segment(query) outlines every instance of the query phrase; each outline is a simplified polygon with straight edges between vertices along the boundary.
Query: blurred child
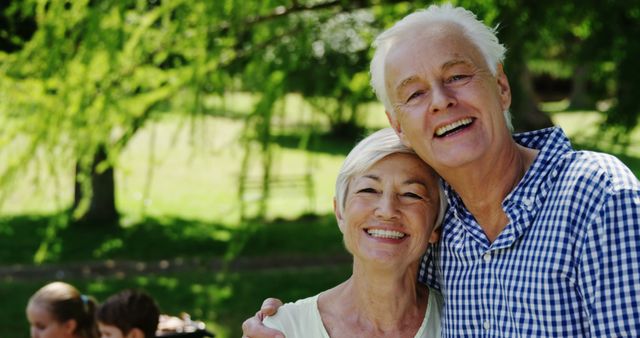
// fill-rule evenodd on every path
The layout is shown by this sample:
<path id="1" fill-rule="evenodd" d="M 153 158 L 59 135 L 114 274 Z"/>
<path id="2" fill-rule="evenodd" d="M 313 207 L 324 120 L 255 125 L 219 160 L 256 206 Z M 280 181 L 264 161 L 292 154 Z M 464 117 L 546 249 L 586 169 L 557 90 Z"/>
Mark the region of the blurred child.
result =
<path id="1" fill-rule="evenodd" d="M 126 289 L 111 296 L 103 303 L 99 306 L 96 312 L 96 318 L 101 338 L 150 338 L 154 337 L 157 329 L 160 315 L 159 309 L 154 299 L 142 291 L 130 289 Z"/>
<path id="2" fill-rule="evenodd" d="M 94 313 L 96 305 L 95 301 L 91 298 L 80 293 L 76 288 L 69 284 L 62 282 L 53 282 L 44 286 L 30 297 L 26 310 L 26 315 L 30 325 L 30 334 L 32 338 L 97 338 L 98 334 L 94 319 Z"/>

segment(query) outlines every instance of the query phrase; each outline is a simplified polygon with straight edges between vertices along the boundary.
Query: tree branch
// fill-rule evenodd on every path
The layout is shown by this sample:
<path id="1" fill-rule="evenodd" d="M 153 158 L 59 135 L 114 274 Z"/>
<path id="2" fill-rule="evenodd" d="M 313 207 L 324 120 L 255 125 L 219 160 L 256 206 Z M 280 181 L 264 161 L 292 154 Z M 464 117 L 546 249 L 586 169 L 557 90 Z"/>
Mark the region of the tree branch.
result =
<path id="1" fill-rule="evenodd" d="M 270 13 L 251 17 L 244 21 L 240 26 L 245 28 L 259 23 L 283 17 L 299 12 L 320 10 L 335 7 L 342 7 L 343 11 L 369 7 L 373 5 L 370 1 L 363 0 L 351 1 L 334 0 L 322 3 L 310 4 L 300 4 L 298 1 L 294 0 L 290 7 L 283 6 L 279 6 L 273 9 Z M 219 25 L 218 30 L 220 34 L 226 34 L 233 25 L 229 22 L 224 22 Z M 349 6 L 344 6 L 346 2 Z M 390 1 L 391 3 L 399 1 Z"/>

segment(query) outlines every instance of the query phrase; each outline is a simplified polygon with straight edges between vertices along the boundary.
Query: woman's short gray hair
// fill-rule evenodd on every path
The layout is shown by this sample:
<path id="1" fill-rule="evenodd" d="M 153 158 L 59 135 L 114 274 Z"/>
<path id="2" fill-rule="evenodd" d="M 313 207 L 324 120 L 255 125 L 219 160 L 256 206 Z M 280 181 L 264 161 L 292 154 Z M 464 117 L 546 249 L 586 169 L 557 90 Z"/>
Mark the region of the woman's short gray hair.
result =
<path id="1" fill-rule="evenodd" d="M 392 128 L 384 128 L 373 133 L 358 143 L 350 152 L 345 159 L 340 169 L 337 177 L 335 191 L 336 207 L 341 214 L 344 212 L 349 185 L 355 176 L 364 172 L 372 166 L 384 158 L 390 155 L 400 153 L 417 155 L 412 149 L 404 145 Z M 438 184 L 440 202 L 436 224 L 436 227 L 441 224 L 446 210 L 447 204 L 446 197 L 443 191 L 442 184 Z"/>
<path id="2" fill-rule="evenodd" d="M 476 18 L 475 14 L 461 7 L 453 7 L 450 3 L 440 5 L 431 5 L 425 10 L 420 10 L 406 16 L 376 38 L 373 45 L 376 50 L 370 65 L 371 85 L 378 98 L 384 105 L 389 114 L 395 114 L 393 106 L 386 91 L 384 70 L 386 57 L 390 49 L 398 42 L 415 37 L 416 33 L 426 29 L 435 23 L 452 23 L 461 27 L 464 35 L 476 46 L 483 56 L 492 74 L 496 74 L 498 65 L 504 60 L 506 49 L 499 41 L 496 35 L 497 28 L 490 28 Z M 504 117 L 509 117 L 506 111 Z"/>

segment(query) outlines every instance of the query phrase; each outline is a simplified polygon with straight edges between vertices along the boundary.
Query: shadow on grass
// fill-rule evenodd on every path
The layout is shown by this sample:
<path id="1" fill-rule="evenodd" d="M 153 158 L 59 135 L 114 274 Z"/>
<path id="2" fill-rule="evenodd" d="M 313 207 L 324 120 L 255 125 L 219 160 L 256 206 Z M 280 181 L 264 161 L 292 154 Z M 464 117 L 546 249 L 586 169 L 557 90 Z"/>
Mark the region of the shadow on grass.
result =
<path id="1" fill-rule="evenodd" d="M 25 215 L 0 219 L 0 247 L 4 248 L 0 253 L 0 264 L 22 264 L 101 260 L 112 259 L 153 260 L 190 256 L 209 256 L 222 255 L 227 247 L 227 242 L 234 230 L 226 226 L 179 218 L 148 218 L 126 227 L 82 224 L 66 225 L 65 216 L 61 214 L 39 216 Z"/>
<path id="2" fill-rule="evenodd" d="M 340 254 L 345 253 L 342 237 L 333 214 L 320 216 L 311 214 L 307 214 L 295 219 L 277 219 L 271 222 L 263 224 L 258 223 L 250 224 L 249 228 L 254 227 L 255 231 L 249 236 L 240 255 L 245 256 L 302 254 L 312 255 L 317 254 Z"/>
<path id="3" fill-rule="evenodd" d="M 46 263 L 58 263 L 115 260 L 129 260 L 154 261 L 175 258 L 201 257 L 205 258 L 222 257 L 228 254 L 229 247 L 236 242 L 243 242 L 235 254 L 247 256 L 332 253 L 344 253 L 342 238 L 332 215 L 321 216 L 309 215 L 290 220 L 278 219 L 268 222 L 252 221 L 237 227 L 180 218 L 148 218 L 126 227 L 77 225 L 66 225 L 63 214 L 39 216 L 35 214 L 1 218 L 0 224 L 0 265 Z"/>

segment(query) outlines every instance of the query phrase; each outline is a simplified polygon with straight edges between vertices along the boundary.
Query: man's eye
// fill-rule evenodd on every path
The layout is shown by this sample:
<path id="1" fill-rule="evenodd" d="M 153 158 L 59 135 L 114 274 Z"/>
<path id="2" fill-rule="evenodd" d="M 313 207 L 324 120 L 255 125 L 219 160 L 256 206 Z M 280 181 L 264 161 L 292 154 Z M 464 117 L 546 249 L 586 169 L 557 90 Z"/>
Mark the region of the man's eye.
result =
<path id="1" fill-rule="evenodd" d="M 425 93 L 422 91 L 418 91 L 413 93 L 408 97 L 408 98 L 406 102 L 408 102 L 416 98 L 417 98 L 423 94 Z"/>
<path id="2" fill-rule="evenodd" d="M 457 74 L 459 75 L 454 75 L 448 78 L 446 82 L 446 83 L 450 83 L 466 79 L 470 77 L 469 75 Z"/>

